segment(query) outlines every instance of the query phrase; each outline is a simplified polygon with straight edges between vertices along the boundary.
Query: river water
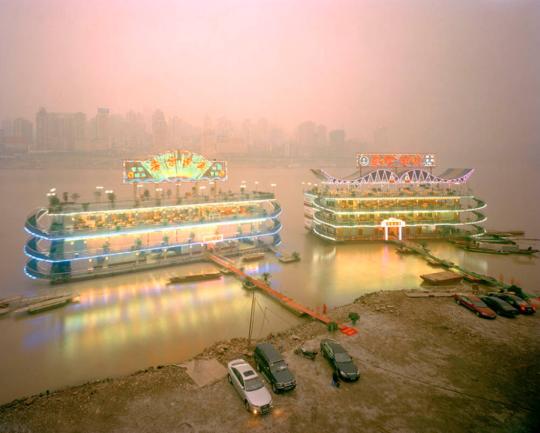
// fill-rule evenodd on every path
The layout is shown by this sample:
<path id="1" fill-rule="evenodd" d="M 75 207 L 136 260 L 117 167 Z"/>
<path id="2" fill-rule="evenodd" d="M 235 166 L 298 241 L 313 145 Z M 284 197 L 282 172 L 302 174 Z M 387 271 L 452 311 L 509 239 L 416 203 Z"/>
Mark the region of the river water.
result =
<path id="1" fill-rule="evenodd" d="M 118 196 L 130 197 L 131 189 L 121 184 L 120 164 L 111 169 L 63 170 L 0 170 L 0 195 L 2 202 L 0 237 L 3 252 L 0 264 L 0 297 L 22 294 L 31 295 L 57 290 L 72 290 L 80 293 L 80 303 L 33 316 L 16 317 L 10 316 L 0 319 L 0 369 L 1 373 L 0 404 L 30 394 L 102 378 L 127 374 L 151 365 L 178 363 L 194 355 L 215 341 L 247 335 L 251 301 L 251 297 L 234 277 L 226 276 L 218 280 L 167 288 L 167 279 L 182 272 L 212 270 L 211 264 L 194 264 L 58 286 L 53 286 L 27 279 L 22 272 L 25 260 L 22 250 L 26 237 L 23 227 L 26 215 L 34 208 L 43 205 L 49 188 L 80 193 L 83 201 L 90 201 L 96 184 L 114 189 Z M 252 188 L 256 180 L 260 190 L 271 190 L 270 184 L 277 183 L 276 194 L 283 208 L 283 247 L 288 251 L 299 251 L 303 260 L 297 263 L 282 265 L 268 253 L 266 259 L 248 266 L 247 271 L 255 274 L 270 271 L 272 286 L 312 308 L 333 307 L 350 302 L 364 293 L 381 289 L 388 290 L 419 287 L 420 275 L 434 270 L 414 256 L 398 256 L 390 246 L 379 243 L 332 245 L 307 234 L 303 227 L 302 182 L 316 182 L 307 167 L 279 168 L 236 167 L 230 164 L 228 182 L 223 188 L 237 190 L 243 179 Z M 540 179 L 534 166 L 485 166 L 478 167 L 471 183 L 478 196 L 487 201 L 488 228 L 505 229 L 525 229 L 529 238 L 540 238 L 540 228 L 537 222 L 540 206 L 538 187 Z M 540 293 L 540 269 L 537 258 L 467 253 L 444 242 L 434 242 L 429 245 L 435 253 L 476 271 L 518 281 L 531 293 Z M 284 329 L 302 320 L 259 293 L 256 297 L 255 337 Z M 346 168 L 329 169 L 337 174 L 349 174 Z"/>

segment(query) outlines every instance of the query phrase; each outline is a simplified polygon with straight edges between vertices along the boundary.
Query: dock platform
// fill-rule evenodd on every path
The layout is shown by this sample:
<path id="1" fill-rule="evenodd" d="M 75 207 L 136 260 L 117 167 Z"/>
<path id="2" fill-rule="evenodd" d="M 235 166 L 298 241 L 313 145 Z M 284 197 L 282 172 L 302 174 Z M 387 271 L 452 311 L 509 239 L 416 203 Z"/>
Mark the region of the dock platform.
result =
<path id="1" fill-rule="evenodd" d="M 233 263 L 229 260 L 223 257 L 214 254 L 208 253 L 207 257 L 216 264 L 231 271 L 236 275 L 244 280 L 250 281 L 255 286 L 262 291 L 286 307 L 299 313 L 307 315 L 321 322 L 326 325 L 333 321 L 331 318 L 323 314 L 318 313 L 297 302 L 293 299 L 272 288 L 267 284 L 246 274 Z M 351 336 L 357 333 L 357 329 L 342 325 L 338 325 L 338 327 L 343 334 Z"/>

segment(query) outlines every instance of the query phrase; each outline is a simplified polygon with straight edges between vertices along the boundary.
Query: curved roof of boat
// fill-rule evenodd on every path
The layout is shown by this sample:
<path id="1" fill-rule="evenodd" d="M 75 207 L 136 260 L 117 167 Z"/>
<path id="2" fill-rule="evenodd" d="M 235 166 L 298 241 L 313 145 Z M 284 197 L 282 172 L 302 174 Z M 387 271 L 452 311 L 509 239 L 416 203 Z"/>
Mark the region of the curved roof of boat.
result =
<path id="1" fill-rule="evenodd" d="M 423 168 L 412 168 L 401 171 L 379 168 L 364 174 L 357 172 L 343 178 L 339 178 L 331 175 L 323 169 L 312 169 L 312 171 L 323 183 L 330 184 L 352 184 L 356 185 L 367 184 L 462 184 L 466 182 L 475 170 L 468 168 L 452 168 L 448 169 L 438 176 Z"/>

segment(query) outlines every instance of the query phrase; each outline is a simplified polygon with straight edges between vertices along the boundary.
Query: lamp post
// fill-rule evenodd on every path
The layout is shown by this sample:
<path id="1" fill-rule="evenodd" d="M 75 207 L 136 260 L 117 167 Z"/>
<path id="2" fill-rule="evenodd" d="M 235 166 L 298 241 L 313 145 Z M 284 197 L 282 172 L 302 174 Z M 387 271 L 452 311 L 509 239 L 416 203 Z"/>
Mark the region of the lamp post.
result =
<path id="1" fill-rule="evenodd" d="M 104 188 L 103 186 L 96 186 L 96 191 L 94 192 L 96 199 L 96 200 L 99 204 L 101 202 L 101 198 Z"/>
<path id="2" fill-rule="evenodd" d="M 156 205 L 158 205 L 158 207 L 161 203 L 161 194 L 163 190 L 161 187 L 159 187 L 155 189 L 156 196 L 155 197 L 156 201 Z"/>
<path id="3" fill-rule="evenodd" d="M 113 190 L 106 190 L 105 193 L 107 197 L 110 202 L 112 208 L 114 208 L 115 198 L 116 198 Z"/>
<path id="4" fill-rule="evenodd" d="M 272 193 L 275 198 L 275 193 L 276 183 L 271 183 L 270 185 L 272 189 Z"/>

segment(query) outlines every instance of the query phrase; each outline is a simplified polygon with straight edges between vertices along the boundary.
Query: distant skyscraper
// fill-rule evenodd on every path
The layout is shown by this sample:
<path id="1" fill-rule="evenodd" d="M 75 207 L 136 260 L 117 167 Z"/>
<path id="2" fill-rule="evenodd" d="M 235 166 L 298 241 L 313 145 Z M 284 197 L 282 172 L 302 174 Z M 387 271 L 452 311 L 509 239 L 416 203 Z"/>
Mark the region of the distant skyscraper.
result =
<path id="1" fill-rule="evenodd" d="M 209 158 L 214 157 L 217 153 L 217 140 L 216 135 L 211 118 L 207 115 L 204 120 L 201 141 L 201 152 L 204 156 Z"/>
<path id="2" fill-rule="evenodd" d="M 129 111 L 126 116 L 126 125 L 127 147 L 131 149 L 143 149 L 148 150 L 151 144 L 151 136 L 147 131 L 144 116 L 140 113 Z"/>
<path id="3" fill-rule="evenodd" d="M 161 110 L 156 110 L 152 117 L 152 124 L 153 144 L 154 150 L 160 151 L 161 150 L 165 150 L 169 146 L 168 139 L 168 128 L 166 120 L 164 114 Z"/>
<path id="4" fill-rule="evenodd" d="M 79 149 L 85 141 L 86 137 L 86 117 L 84 113 L 49 113 L 42 107 L 36 115 L 36 149 L 44 151 L 69 151 Z"/>
<path id="5" fill-rule="evenodd" d="M 345 131 L 341 129 L 336 129 L 338 130 L 333 130 L 329 132 L 329 143 L 330 151 L 333 152 L 335 157 L 340 157 L 344 156 L 345 152 L 346 143 L 345 142 Z"/>
<path id="6" fill-rule="evenodd" d="M 108 108 L 98 108 L 97 113 L 95 119 L 95 141 L 99 144 L 101 148 L 109 149 L 111 146 L 110 121 L 110 117 L 109 116 L 110 112 Z"/>
<path id="7" fill-rule="evenodd" d="M 316 135 L 317 126 L 314 122 L 310 121 L 306 121 L 298 125 L 296 133 L 296 143 L 295 150 L 292 156 L 300 156 L 304 157 L 308 156 L 312 156 L 314 148 L 316 141 Z"/>

